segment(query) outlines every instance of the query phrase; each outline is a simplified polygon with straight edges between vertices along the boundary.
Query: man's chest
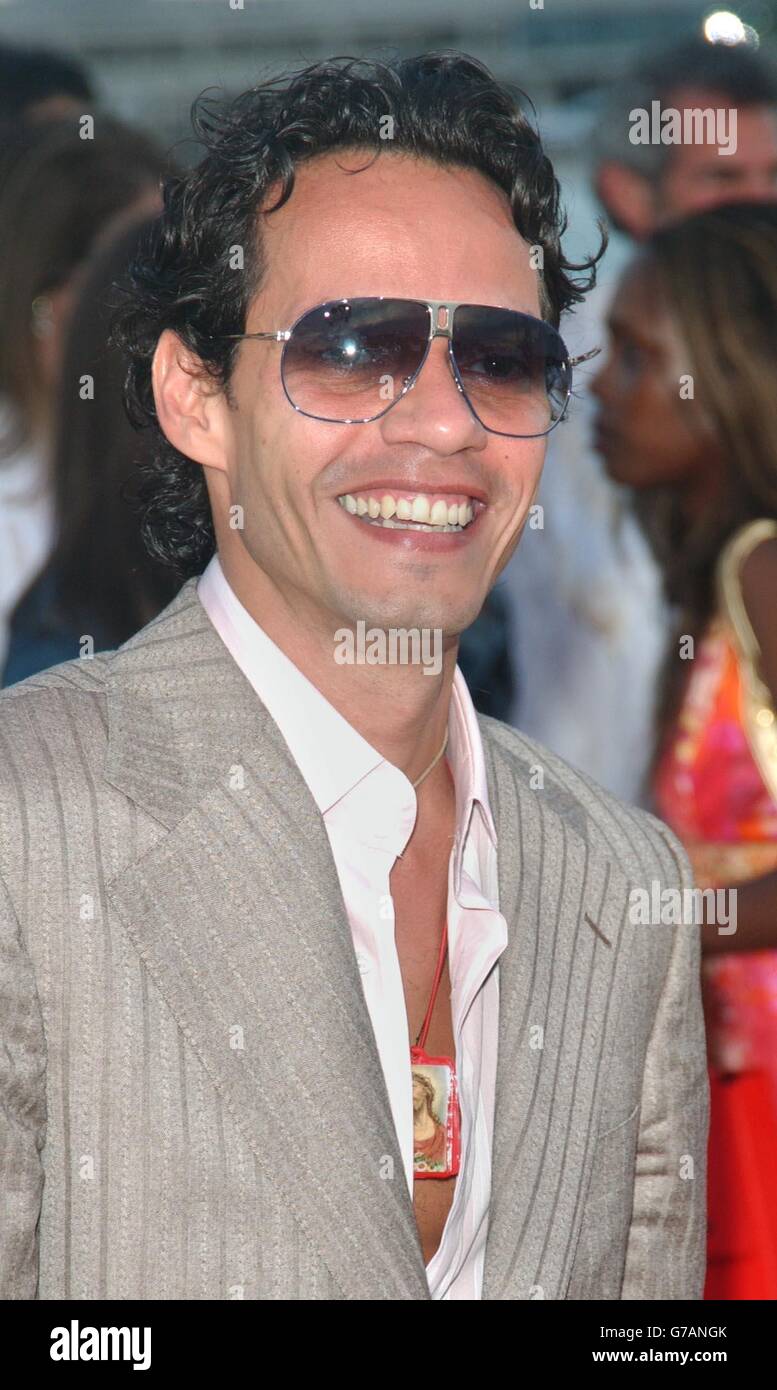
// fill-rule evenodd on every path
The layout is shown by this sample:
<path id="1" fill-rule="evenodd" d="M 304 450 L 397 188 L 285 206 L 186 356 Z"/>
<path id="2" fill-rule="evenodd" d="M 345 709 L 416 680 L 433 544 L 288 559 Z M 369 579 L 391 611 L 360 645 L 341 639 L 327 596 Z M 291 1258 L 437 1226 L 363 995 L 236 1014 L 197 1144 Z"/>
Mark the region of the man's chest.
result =
<path id="1" fill-rule="evenodd" d="M 443 863 L 440 872 L 421 881 L 399 861 L 392 874 L 392 891 L 395 913 L 395 936 L 408 1020 L 408 1046 L 417 1042 L 429 1007 L 447 909 L 447 865 Z M 415 1179 L 413 1205 L 425 1262 L 429 1263 L 439 1246 L 455 1193 L 456 1177 Z M 457 1058 L 451 1003 L 451 982 L 447 953 L 426 1036 L 425 1049 L 430 1055 Z"/>

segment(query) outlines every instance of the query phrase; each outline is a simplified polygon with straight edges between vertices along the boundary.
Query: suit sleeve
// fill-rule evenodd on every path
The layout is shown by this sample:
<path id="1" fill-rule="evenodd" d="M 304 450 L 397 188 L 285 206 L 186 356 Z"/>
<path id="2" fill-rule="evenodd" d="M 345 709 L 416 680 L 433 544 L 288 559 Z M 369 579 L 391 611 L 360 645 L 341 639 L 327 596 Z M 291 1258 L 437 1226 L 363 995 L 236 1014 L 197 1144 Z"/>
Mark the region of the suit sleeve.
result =
<path id="1" fill-rule="evenodd" d="M 36 1299 L 38 1283 L 38 1228 L 44 1179 L 42 1156 L 46 1127 L 46 1047 L 42 1016 L 31 963 L 24 948 L 19 927 L 6 886 L 0 878 L 0 1300 Z"/>
<path id="2" fill-rule="evenodd" d="M 703 1297 L 706 1257 L 706 1184 L 709 1093 L 700 970 L 701 926 L 685 923 L 674 927 L 674 943 L 645 1060 L 633 1203 L 621 1299 L 698 1300 Z M 675 861 L 680 889 L 693 889 L 693 876 L 688 858 L 676 837 L 662 823 L 655 822 Z"/>

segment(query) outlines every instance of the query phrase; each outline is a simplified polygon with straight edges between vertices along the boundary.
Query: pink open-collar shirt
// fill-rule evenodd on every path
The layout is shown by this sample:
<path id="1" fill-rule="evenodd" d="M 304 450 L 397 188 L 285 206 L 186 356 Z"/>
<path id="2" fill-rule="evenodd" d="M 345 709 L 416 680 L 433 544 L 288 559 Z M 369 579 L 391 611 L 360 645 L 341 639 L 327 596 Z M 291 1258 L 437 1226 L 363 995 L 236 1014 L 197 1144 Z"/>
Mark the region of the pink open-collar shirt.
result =
<path id="1" fill-rule="evenodd" d="M 417 812 L 416 793 L 409 779 L 364 739 L 261 628 L 236 597 L 215 555 L 198 582 L 198 595 L 217 632 L 276 723 L 323 817 L 339 878 L 366 1002 L 385 1079 L 409 1192 L 413 1195 L 413 1120 L 409 1028 L 394 929 L 394 914 L 389 875 L 412 834 Z M 489 804 L 484 758 L 477 717 L 464 678 L 457 666 L 452 687 L 447 755 L 455 785 L 457 831 L 448 866 L 448 925 L 451 1002 L 462 1125 L 461 1165 L 440 1245 L 426 1269 L 432 1299 L 480 1299 L 488 1227 L 499 1007 L 498 959 L 507 945 L 507 924 L 498 907 L 497 835 Z"/>

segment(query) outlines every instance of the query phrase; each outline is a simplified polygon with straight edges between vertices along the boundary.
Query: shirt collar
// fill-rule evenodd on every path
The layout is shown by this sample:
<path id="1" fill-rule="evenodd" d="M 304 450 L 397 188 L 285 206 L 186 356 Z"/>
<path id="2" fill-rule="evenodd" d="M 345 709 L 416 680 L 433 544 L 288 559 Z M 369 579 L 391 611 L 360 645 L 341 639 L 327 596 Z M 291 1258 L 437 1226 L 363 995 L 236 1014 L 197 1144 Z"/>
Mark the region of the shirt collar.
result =
<path id="1" fill-rule="evenodd" d="M 322 815 L 349 793 L 355 785 L 387 760 L 363 738 L 273 641 L 240 602 L 228 582 L 216 553 L 198 581 L 197 594 L 217 632 L 281 731 Z M 463 675 L 457 665 L 454 673 L 449 714 L 449 742 L 447 752 L 455 784 L 457 833 L 455 866 L 456 884 L 460 879 L 462 855 L 475 806 L 496 849 L 497 837 L 489 802 L 485 761 L 477 715 Z M 410 795 L 416 795 L 409 780 L 396 768 L 406 783 Z"/>
<path id="2" fill-rule="evenodd" d="M 225 577 L 218 556 L 214 555 L 197 583 L 198 596 L 222 640 L 278 726 L 322 814 L 326 812 L 385 759 L 355 730 L 262 628 L 241 603 Z"/>
<path id="3" fill-rule="evenodd" d="M 449 719 L 449 752 L 456 790 L 456 818 L 460 836 L 460 850 L 466 837 L 473 809 L 477 807 L 493 846 L 497 848 L 497 833 L 490 805 L 485 761 L 481 733 L 476 711 L 467 684 L 458 665 L 455 670 L 452 686 Z"/>

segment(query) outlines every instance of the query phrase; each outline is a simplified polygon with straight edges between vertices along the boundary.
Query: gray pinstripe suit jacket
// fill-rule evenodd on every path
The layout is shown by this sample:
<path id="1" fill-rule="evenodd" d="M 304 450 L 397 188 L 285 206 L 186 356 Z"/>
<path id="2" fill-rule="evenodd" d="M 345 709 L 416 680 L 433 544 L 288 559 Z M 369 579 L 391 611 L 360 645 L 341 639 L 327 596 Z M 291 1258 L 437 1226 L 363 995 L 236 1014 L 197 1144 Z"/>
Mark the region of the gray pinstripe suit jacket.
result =
<path id="1" fill-rule="evenodd" d="M 116 652 L 60 665 L 2 693 L 0 706 L 0 1296 L 12 1299 L 429 1299 L 424 1264 L 336 871 L 322 818 L 279 732 L 213 629 L 189 580 L 164 612 Z M 626 912 L 633 886 L 691 886 L 689 865 L 677 841 L 659 821 L 622 803 L 503 723 L 480 718 L 498 840 L 500 899 L 510 938 L 500 964 L 500 1027 L 491 1211 L 483 1299 L 700 1299 L 703 1285 L 708 1092 L 699 979 L 699 928 L 632 925 Z M 532 789 L 531 771 L 544 768 L 544 790 Z M 383 1177 L 385 1155 L 394 1159 L 394 1180 Z"/>

